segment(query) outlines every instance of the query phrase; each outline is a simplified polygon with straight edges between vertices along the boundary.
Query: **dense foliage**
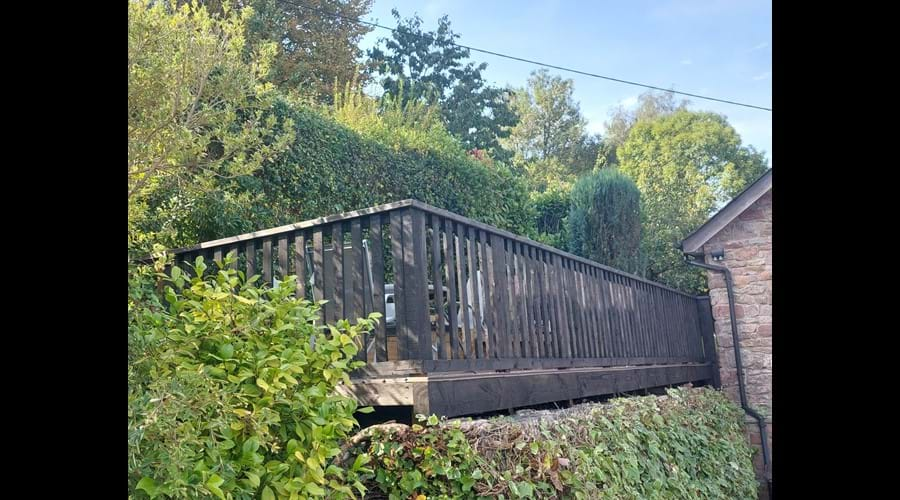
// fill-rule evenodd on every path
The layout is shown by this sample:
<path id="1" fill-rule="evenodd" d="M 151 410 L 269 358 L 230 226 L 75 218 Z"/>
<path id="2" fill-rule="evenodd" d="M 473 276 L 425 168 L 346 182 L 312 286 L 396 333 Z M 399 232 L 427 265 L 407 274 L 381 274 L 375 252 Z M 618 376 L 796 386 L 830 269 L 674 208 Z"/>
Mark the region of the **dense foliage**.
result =
<path id="1" fill-rule="evenodd" d="M 408 113 L 389 106 L 380 113 L 368 98 L 349 91 L 336 108 L 335 116 L 339 123 L 312 110 L 281 103 L 276 107 L 276 113 L 291 120 L 295 126 L 294 140 L 286 155 L 276 163 L 263 169 L 261 176 L 269 177 L 267 196 L 305 218 L 405 199 L 412 198 L 521 234 L 527 232 L 530 222 L 525 184 L 500 163 L 491 167 L 467 154 L 455 139 L 450 136 L 438 121 L 427 116 L 426 110 Z M 394 105 L 410 109 L 396 100 Z"/>
<path id="2" fill-rule="evenodd" d="M 486 63 L 476 64 L 468 60 L 470 53 L 469 49 L 455 44 L 460 35 L 451 31 L 448 16 L 439 18 L 437 30 L 429 32 L 422 30 L 422 19 L 417 15 L 404 20 L 395 8 L 392 12 L 397 25 L 390 38 L 381 39 L 378 45 L 368 52 L 379 82 L 387 95 L 406 100 L 418 100 L 439 106 L 446 129 L 468 149 L 483 149 L 502 159 L 506 159 L 497 140 L 509 135 L 508 128 L 516 123 L 516 115 L 510 110 L 507 92 L 503 89 L 489 85 L 481 74 L 487 67 Z"/>
<path id="3" fill-rule="evenodd" d="M 128 57 L 128 152 L 129 248 L 142 245 L 145 249 L 155 236 L 146 234 L 147 217 L 155 217 L 154 195 L 177 204 L 188 204 L 214 190 L 221 179 L 250 174 L 285 147 L 287 136 L 272 135 L 274 117 L 264 116 L 274 97 L 274 87 L 264 82 L 276 49 L 273 44 L 249 45 L 245 39 L 246 24 L 253 14 L 252 9 L 226 10 L 217 17 L 195 2 L 178 5 L 173 1 L 130 0 L 129 4 Z"/>
<path id="4" fill-rule="evenodd" d="M 646 277 L 683 290 L 702 292 L 707 288 L 703 271 L 686 265 L 678 246 L 684 237 L 704 223 L 714 212 L 767 170 L 765 156 L 752 148 L 742 146 L 739 135 L 721 114 L 680 110 L 656 118 L 638 121 L 631 129 L 627 139 L 617 151 L 620 171 L 634 180 L 641 192 L 642 232 L 642 251 L 647 260 Z"/>
<path id="5" fill-rule="evenodd" d="M 469 151 L 446 128 L 438 106 L 396 95 L 377 100 L 360 94 L 356 77 L 333 96 L 337 102 L 328 106 L 310 105 L 305 99 L 288 95 L 265 83 L 276 45 L 248 43 L 248 38 L 266 39 L 258 33 L 259 15 L 249 8 L 231 9 L 232 2 L 154 2 L 139 0 L 129 3 L 129 252 L 145 255 L 155 242 L 170 248 L 406 198 L 414 198 L 526 235 L 533 224 L 525 182 L 481 150 Z M 258 2 L 258 7 L 292 9 L 281 2 Z"/>
<path id="6" fill-rule="evenodd" d="M 755 499 L 757 492 L 749 445 L 743 432 L 743 412 L 721 392 L 703 388 L 669 390 L 668 395 L 615 399 L 609 404 L 588 407 L 582 411 L 530 425 L 502 419 L 475 426 L 462 426 L 459 420 L 441 423 L 433 416 L 407 430 L 374 436 L 367 448 L 375 474 L 373 484 L 392 499 L 414 498 L 443 499 L 462 498 L 565 498 L 588 499 L 661 498 Z"/>
<path id="7" fill-rule="evenodd" d="M 534 233 L 528 236 L 536 240 L 562 250 L 569 250 L 569 238 L 567 232 L 566 221 L 570 208 L 569 187 L 559 186 L 550 188 L 542 192 L 531 192 L 530 197 L 530 202 L 533 208 L 535 215 Z"/>
<path id="8" fill-rule="evenodd" d="M 129 285 L 129 405 L 129 496 L 135 497 L 269 499 L 312 496 L 347 497 L 365 491 L 357 476 L 365 471 L 363 457 L 346 469 L 331 465 L 342 441 L 355 429 L 356 400 L 336 394 L 338 384 L 349 383 L 348 372 L 361 362 L 354 361 L 359 336 L 372 328 L 377 315 L 351 323 L 344 320 L 324 328 L 316 323 L 319 305 L 294 297 L 294 278 L 287 279 L 274 289 L 257 287 L 258 275 L 245 279 L 244 273 L 226 268 L 208 269 L 202 258 L 197 258 L 190 277 L 175 266 L 167 275 L 144 268 L 132 270 Z"/>
<path id="9" fill-rule="evenodd" d="M 642 267 L 640 252 L 641 230 L 640 201 L 640 192 L 632 180 L 614 169 L 605 168 L 580 178 L 572 190 L 570 197 L 570 211 L 567 219 L 569 251 L 578 255 L 615 268 L 634 273 L 640 272 Z"/>
<path id="10" fill-rule="evenodd" d="M 246 38 L 250 44 L 270 43 L 278 48 L 267 79 L 283 92 L 304 97 L 315 102 L 330 102 L 336 89 L 335 84 L 366 77 L 365 65 L 358 62 L 363 53 L 358 44 L 372 28 L 354 21 L 369 13 L 373 0 L 199 0 L 211 13 L 222 14 L 228 9 L 252 9 L 252 14 L 247 21 Z M 198 0 L 178 0 L 180 4 Z"/>
<path id="11" fill-rule="evenodd" d="M 569 245 L 566 223 L 569 211 L 570 192 L 578 177 L 570 171 L 569 167 L 553 157 L 543 159 L 532 159 L 520 165 L 529 188 L 529 198 L 534 217 L 533 232 L 527 235 L 536 240 L 562 250 L 567 250 Z"/>
<path id="12" fill-rule="evenodd" d="M 525 183 L 501 164 L 488 165 L 468 155 L 440 124 L 424 115 L 418 120 L 412 112 L 388 109 L 381 112 L 370 98 L 349 92 L 349 97 L 338 96 L 337 108 L 332 117 L 319 110 L 285 99 L 278 100 L 271 109 L 276 134 L 289 133 L 290 143 L 286 151 L 250 175 L 217 180 L 216 188 L 190 200 L 176 191 L 164 191 L 149 200 L 154 214 L 138 227 L 146 232 L 163 230 L 178 237 L 161 241 L 168 246 L 184 245 L 374 205 L 412 198 L 521 234 L 528 234 L 532 223 Z"/>
<path id="13" fill-rule="evenodd" d="M 372 28 L 354 21 L 364 17 L 371 9 L 372 0 L 252 0 L 249 4 L 254 8 L 255 14 L 248 23 L 248 37 L 252 40 L 270 41 L 278 44 L 279 49 L 269 79 L 284 91 L 294 91 L 312 98 L 318 102 L 330 102 L 334 94 L 344 82 L 365 77 L 365 68 L 358 61 L 363 54 L 358 44 Z"/>
<path id="14" fill-rule="evenodd" d="M 610 118 L 605 124 L 605 132 L 602 151 L 597 158 L 597 166 L 601 167 L 618 165 L 619 161 L 616 155 L 618 147 L 625 142 L 635 124 L 641 121 L 645 121 L 669 115 L 679 110 L 685 110 L 688 103 L 686 100 L 676 101 L 673 92 L 659 92 L 651 90 L 639 95 L 637 105 L 633 108 L 627 108 L 621 105 L 617 106 L 612 112 Z"/>
<path id="15" fill-rule="evenodd" d="M 599 137 L 587 134 L 587 122 L 581 113 L 579 104 L 574 100 L 574 80 L 550 75 L 546 69 L 532 72 L 525 87 L 516 91 L 512 100 L 513 109 L 519 117 L 519 121 L 511 130 L 509 138 L 503 141 L 504 145 L 513 151 L 520 162 L 532 162 L 536 160 L 556 160 L 565 167 L 565 172 L 571 175 L 583 174 L 594 166 L 599 148 Z"/>

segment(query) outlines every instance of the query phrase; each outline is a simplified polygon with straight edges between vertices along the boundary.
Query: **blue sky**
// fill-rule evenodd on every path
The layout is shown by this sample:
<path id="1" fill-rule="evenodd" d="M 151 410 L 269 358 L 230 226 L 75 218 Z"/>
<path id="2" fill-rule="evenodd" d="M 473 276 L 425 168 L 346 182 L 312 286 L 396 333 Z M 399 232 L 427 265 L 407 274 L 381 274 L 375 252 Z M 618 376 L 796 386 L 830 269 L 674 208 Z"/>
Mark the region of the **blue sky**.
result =
<path id="1" fill-rule="evenodd" d="M 723 0 L 613 1 L 585 0 L 375 0 L 371 13 L 365 18 L 386 26 L 396 26 L 390 12 L 395 6 L 404 18 L 418 12 L 427 30 L 435 29 L 440 16 L 448 14 L 453 31 L 461 34 L 460 43 L 489 50 L 618 78 L 771 108 L 771 1 Z M 620 104 L 631 106 L 645 89 L 551 69 L 551 73 L 574 79 L 574 95 L 589 123 L 589 131 L 601 133 L 612 108 Z M 689 98 L 691 109 L 712 111 L 726 115 L 745 143 L 765 151 L 771 166 L 772 156 L 771 112 Z M 523 87 L 534 65 L 474 52 L 471 60 L 489 63 L 484 78 L 497 85 Z M 390 32 L 376 28 L 364 38 L 361 45 L 366 49 Z"/>

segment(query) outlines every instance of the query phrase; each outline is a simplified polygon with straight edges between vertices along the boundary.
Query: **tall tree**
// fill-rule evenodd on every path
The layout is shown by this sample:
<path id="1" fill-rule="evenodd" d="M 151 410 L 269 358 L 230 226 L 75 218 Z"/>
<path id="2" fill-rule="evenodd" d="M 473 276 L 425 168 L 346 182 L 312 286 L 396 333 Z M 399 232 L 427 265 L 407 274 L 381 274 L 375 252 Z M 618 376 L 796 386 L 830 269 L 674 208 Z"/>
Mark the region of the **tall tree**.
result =
<path id="1" fill-rule="evenodd" d="M 360 63 L 363 53 L 359 46 L 360 39 L 374 28 L 353 21 L 369 13 L 373 0 L 203 0 L 212 12 L 220 12 L 224 4 L 233 8 L 252 7 L 255 13 L 248 23 L 248 38 L 251 43 L 262 42 L 273 42 L 279 47 L 269 79 L 282 89 L 297 91 L 320 102 L 331 103 L 335 91 L 350 80 L 363 81 L 365 77 L 364 65 Z"/>
<path id="2" fill-rule="evenodd" d="M 765 172 L 767 165 L 765 155 L 751 147 L 742 146 L 740 137 L 723 116 L 707 112 L 693 112 L 681 109 L 667 115 L 647 120 L 639 120 L 633 127 L 624 143 L 617 151 L 621 171 L 633 179 L 642 193 L 641 200 L 643 228 L 642 251 L 647 260 L 647 277 L 688 291 L 701 292 L 705 290 L 705 279 L 697 269 L 687 266 L 677 246 L 680 241 L 704 222 L 718 208 Z"/>
<path id="3" fill-rule="evenodd" d="M 517 156 L 525 161 L 555 159 L 567 166 L 574 173 L 589 169 L 593 164 L 600 138 L 588 136 L 586 132 L 587 122 L 581 114 L 579 105 L 573 98 L 573 81 L 556 76 L 551 76 L 547 70 L 543 69 L 532 73 L 525 88 L 517 91 L 513 99 L 513 108 L 519 117 L 519 123 L 512 129 L 509 139 L 504 142 Z M 583 154 L 586 149 L 593 149 L 593 153 Z"/>
<path id="4" fill-rule="evenodd" d="M 288 135 L 272 136 L 274 121 L 264 116 L 275 96 L 271 84 L 263 83 L 276 49 L 272 44 L 249 46 L 245 43 L 245 28 L 253 10 L 234 11 L 227 8 L 222 16 L 214 15 L 197 3 L 177 5 L 175 1 L 131 0 L 129 4 L 128 83 L 128 158 L 129 246 L 137 245 L 135 227 L 147 214 L 148 199 L 163 189 L 168 189 L 180 203 L 188 203 L 193 196 L 212 188 L 221 179 L 245 175 L 259 168 L 263 162 L 287 146 Z"/>
<path id="5" fill-rule="evenodd" d="M 486 84 L 482 75 L 487 63 L 466 62 L 470 54 L 470 50 L 453 44 L 460 37 L 450 29 L 450 22 L 447 16 L 440 17 L 436 31 L 423 31 L 421 18 L 416 16 L 403 20 L 395 8 L 392 12 L 398 26 L 390 38 L 380 39 L 379 45 L 369 51 L 369 56 L 386 94 L 406 100 L 422 100 L 439 105 L 446 129 L 461 141 L 467 149 L 485 149 L 497 156 L 503 156 L 498 140 L 509 135 L 508 128 L 516 123 L 516 116 L 511 112 L 506 90 Z"/>
<path id="6" fill-rule="evenodd" d="M 569 241 L 568 246 L 569 251 L 604 264 L 633 273 L 639 272 L 641 265 L 640 250 L 641 232 L 640 193 L 633 180 L 614 169 L 603 169 L 581 177 L 573 188 L 570 197 L 570 208 L 567 220 Z"/>
<path id="7" fill-rule="evenodd" d="M 641 120 L 647 120 L 671 114 L 678 110 L 685 109 L 689 101 L 683 100 L 676 102 L 674 92 L 659 92 L 651 90 L 639 95 L 637 106 L 632 110 L 620 105 L 614 109 L 609 120 L 605 123 L 606 129 L 603 144 L 597 157 L 597 167 L 613 166 L 619 163 L 616 154 L 617 148 L 623 144 L 634 125 Z"/>

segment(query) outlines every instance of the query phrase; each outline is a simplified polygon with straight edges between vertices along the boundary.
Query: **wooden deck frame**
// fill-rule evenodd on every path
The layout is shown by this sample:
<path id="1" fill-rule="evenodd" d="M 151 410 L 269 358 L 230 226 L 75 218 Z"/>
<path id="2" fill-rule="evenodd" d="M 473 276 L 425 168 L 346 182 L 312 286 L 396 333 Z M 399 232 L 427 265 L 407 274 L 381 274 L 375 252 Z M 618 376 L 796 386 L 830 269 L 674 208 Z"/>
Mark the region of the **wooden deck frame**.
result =
<path id="1" fill-rule="evenodd" d="M 416 414 L 435 414 L 448 417 L 471 415 L 561 401 L 614 394 L 648 388 L 690 383 L 709 382 L 715 377 L 710 363 L 688 363 L 675 365 L 619 366 L 609 367 L 586 367 L 561 369 L 516 370 L 505 372 L 443 372 L 419 375 L 355 378 L 352 387 L 342 387 L 341 393 L 357 398 L 361 405 L 384 406 L 410 406 Z"/>

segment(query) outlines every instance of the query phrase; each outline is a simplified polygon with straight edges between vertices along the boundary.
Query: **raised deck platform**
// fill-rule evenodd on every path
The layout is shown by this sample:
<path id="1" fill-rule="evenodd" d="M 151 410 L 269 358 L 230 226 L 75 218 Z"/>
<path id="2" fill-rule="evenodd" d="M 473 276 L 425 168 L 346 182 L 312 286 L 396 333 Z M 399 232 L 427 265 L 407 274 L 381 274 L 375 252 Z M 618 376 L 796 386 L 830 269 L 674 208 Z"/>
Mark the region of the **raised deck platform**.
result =
<path id="1" fill-rule="evenodd" d="M 204 243 L 174 251 L 179 266 L 199 255 L 219 262 L 227 252 L 237 252 L 237 266 L 249 276 L 259 273 L 267 284 L 290 275 L 297 275 L 297 295 L 314 301 L 326 300 L 317 323 L 332 323 L 343 318 L 358 318 L 378 311 L 384 320 L 363 340 L 358 359 L 368 364 L 352 375 L 355 385 L 344 389 L 368 406 L 411 406 L 415 412 L 459 416 L 691 382 L 718 383 L 709 298 L 697 297 L 414 200 L 406 200 Z"/>

